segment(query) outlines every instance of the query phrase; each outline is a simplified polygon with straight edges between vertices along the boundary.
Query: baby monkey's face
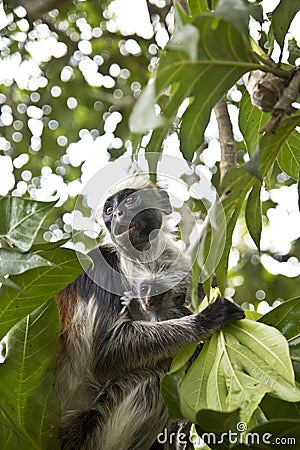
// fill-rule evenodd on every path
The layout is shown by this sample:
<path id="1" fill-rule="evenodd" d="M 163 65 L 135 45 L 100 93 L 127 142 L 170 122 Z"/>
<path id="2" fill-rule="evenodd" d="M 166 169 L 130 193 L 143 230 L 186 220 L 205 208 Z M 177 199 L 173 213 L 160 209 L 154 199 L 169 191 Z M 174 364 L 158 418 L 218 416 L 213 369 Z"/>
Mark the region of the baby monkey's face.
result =
<path id="1" fill-rule="evenodd" d="M 156 311 L 162 307 L 164 299 L 166 294 L 165 290 L 162 285 L 156 282 L 142 282 L 139 287 L 139 291 L 138 296 L 140 299 L 142 308 L 147 311 Z"/>
<path id="2" fill-rule="evenodd" d="M 178 289 L 178 286 L 169 287 L 165 285 L 163 281 L 159 280 L 151 280 L 151 282 L 147 281 L 142 282 L 139 286 L 137 296 L 140 301 L 142 309 L 146 311 L 160 311 L 177 307 L 185 303 L 186 295 L 186 290 Z"/>

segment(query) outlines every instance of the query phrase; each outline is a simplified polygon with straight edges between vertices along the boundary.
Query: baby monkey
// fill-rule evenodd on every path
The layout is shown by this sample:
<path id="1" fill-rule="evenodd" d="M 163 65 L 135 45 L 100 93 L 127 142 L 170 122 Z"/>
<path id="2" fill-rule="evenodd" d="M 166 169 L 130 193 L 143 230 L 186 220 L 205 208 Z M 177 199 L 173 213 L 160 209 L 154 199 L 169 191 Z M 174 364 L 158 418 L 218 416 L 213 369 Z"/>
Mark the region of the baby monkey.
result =
<path id="1" fill-rule="evenodd" d="M 187 284 L 187 273 L 185 272 L 166 270 L 160 270 L 154 274 L 145 270 L 136 276 L 131 290 L 125 292 L 121 298 L 121 302 L 124 307 L 122 313 L 128 312 L 131 320 L 158 322 L 175 318 L 191 315 L 192 311 L 186 306 L 188 295 L 190 290 L 189 281 Z"/>

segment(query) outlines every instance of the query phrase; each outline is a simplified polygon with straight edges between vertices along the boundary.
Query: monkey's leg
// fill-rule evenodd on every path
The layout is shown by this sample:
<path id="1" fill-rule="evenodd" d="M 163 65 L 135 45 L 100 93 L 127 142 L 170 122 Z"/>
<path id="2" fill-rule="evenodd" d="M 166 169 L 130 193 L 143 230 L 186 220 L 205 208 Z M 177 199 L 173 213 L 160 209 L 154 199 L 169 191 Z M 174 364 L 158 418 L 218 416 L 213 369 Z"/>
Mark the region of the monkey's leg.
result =
<path id="1" fill-rule="evenodd" d="M 148 450 L 155 441 L 157 436 L 166 425 L 168 421 L 167 411 L 160 393 L 160 382 L 162 373 L 155 370 L 142 370 L 125 374 L 123 378 L 109 382 L 104 388 L 101 394 L 97 397 L 89 410 L 77 413 L 71 412 L 62 419 L 62 450 Z"/>

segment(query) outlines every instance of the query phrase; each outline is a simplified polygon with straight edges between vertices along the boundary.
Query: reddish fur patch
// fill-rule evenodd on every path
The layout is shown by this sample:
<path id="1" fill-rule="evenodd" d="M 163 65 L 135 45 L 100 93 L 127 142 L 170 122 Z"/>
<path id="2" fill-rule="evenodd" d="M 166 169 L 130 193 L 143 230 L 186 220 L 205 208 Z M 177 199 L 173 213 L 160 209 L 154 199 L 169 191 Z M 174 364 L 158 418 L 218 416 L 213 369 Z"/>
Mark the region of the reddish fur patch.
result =
<path id="1" fill-rule="evenodd" d="M 62 348 L 66 346 L 68 342 L 68 338 L 70 334 L 72 324 L 72 320 L 74 313 L 75 308 L 79 301 L 79 296 L 75 284 L 69 284 L 65 289 L 61 291 L 56 295 L 56 299 L 58 306 L 60 317 L 60 351 L 62 351 Z"/>

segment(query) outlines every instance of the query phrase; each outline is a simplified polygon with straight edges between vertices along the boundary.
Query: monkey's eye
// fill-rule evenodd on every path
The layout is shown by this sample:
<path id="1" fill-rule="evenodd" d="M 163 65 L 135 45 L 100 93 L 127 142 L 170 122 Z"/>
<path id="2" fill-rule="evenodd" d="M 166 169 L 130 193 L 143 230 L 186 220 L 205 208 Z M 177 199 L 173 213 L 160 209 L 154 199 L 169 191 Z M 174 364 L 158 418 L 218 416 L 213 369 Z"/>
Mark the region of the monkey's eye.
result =
<path id="1" fill-rule="evenodd" d="M 125 203 L 128 205 L 133 204 L 136 200 L 137 199 L 136 196 L 130 196 L 125 199 Z"/>
<path id="2" fill-rule="evenodd" d="M 150 287 L 148 284 L 143 284 L 140 288 L 141 295 L 142 294 L 148 294 Z"/>
<path id="3" fill-rule="evenodd" d="M 114 207 L 110 206 L 106 208 L 106 214 L 109 215 L 113 212 L 113 208 Z"/>

